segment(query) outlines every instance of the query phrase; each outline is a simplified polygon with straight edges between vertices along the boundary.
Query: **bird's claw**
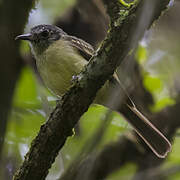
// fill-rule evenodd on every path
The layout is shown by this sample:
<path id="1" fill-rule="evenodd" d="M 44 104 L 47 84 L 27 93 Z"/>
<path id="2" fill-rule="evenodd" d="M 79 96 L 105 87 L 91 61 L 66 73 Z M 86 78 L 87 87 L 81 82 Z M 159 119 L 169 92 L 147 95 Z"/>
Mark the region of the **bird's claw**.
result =
<path id="1" fill-rule="evenodd" d="M 71 82 L 74 83 L 78 81 L 80 76 L 78 75 L 73 75 L 72 78 Z"/>

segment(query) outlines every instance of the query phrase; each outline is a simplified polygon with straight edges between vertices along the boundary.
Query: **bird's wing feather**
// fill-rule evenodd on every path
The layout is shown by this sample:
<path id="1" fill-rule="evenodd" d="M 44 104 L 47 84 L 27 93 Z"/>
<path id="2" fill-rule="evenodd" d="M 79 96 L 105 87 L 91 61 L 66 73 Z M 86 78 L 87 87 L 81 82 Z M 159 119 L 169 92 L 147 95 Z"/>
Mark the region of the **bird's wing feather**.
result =
<path id="1" fill-rule="evenodd" d="M 95 51 L 92 46 L 88 43 L 80 39 L 73 36 L 65 36 L 65 39 L 69 41 L 67 42 L 70 42 L 72 46 L 76 48 L 83 57 L 88 61 L 89 61 L 91 57 L 95 54 Z"/>
<path id="2" fill-rule="evenodd" d="M 75 47 L 86 60 L 89 61 L 90 58 L 95 54 L 95 50 L 93 48 L 90 44 L 86 42 L 81 39 L 77 38 L 73 36 L 69 36 L 67 34 L 64 38 L 70 42 L 73 47 Z M 121 85 L 118 87 L 121 87 L 122 91 L 126 97 L 126 103 L 131 107 L 135 107 L 134 103 L 133 102 L 126 91 L 124 89 L 116 73 L 116 71 L 111 78 L 109 80 L 110 84 L 115 85 Z"/>
<path id="3" fill-rule="evenodd" d="M 72 46 L 74 46 L 87 61 L 89 61 L 89 60 L 95 53 L 95 52 L 92 46 L 88 43 L 84 41 L 73 36 L 67 36 L 66 34 L 65 38 L 70 42 Z M 122 89 L 122 93 L 123 91 L 124 93 L 125 94 L 127 98 L 126 102 L 130 107 L 134 107 L 135 106 L 133 102 L 126 91 L 124 90 L 122 85 L 116 73 L 114 73 L 114 74 L 109 80 L 111 85 L 111 82 L 114 86 L 115 85 L 119 84 Z"/>

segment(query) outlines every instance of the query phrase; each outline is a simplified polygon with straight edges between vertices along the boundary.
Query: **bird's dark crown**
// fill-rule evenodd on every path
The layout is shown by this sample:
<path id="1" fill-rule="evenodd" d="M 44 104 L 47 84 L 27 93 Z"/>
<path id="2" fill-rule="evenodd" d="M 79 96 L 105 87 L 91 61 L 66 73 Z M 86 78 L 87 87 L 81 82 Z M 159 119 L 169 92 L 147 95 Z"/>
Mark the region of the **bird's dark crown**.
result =
<path id="1" fill-rule="evenodd" d="M 56 26 L 51 25 L 47 25 L 43 24 L 44 25 L 39 25 L 32 28 L 30 33 L 31 35 L 32 36 L 30 41 L 33 47 L 38 53 L 42 53 L 47 47 L 55 41 L 59 40 L 63 35 L 67 35 L 62 29 Z"/>
<path id="2" fill-rule="evenodd" d="M 43 24 L 42 25 L 38 25 L 34 27 L 31 29 L 31 33 L 34 34 L 40 35 L 40 34 L 45 32 L 46 33 L 51 33 L 49 34 L 55 33 L 59 33 L 66 34 L 62 29 L 56 26 Z"/>
<path id="3" fill-rule="evenodd" d="M 32 41 L 48 40 L 49 39 L 50 41 L 57 40 L 63 35 L 67 35 L 66 34 L 63 30 L 56 26 L 51 25 L 47 25 L 43 24 L 44 25 L 39 25 L 34 27 L 31 29 L 31 33 L 33 37 Z"/>

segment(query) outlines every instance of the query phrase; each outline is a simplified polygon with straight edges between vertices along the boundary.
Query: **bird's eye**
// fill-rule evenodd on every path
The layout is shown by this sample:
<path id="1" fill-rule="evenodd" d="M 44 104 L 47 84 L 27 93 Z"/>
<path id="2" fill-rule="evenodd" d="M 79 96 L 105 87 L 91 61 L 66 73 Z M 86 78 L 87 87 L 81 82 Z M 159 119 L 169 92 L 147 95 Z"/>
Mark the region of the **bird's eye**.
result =
<path id="1" fill-rule="evenodd" d="M 40 35 L 45 38 L 48 37 L 49 33 L 49 31 L 45 30 L 41 32 Z"/>

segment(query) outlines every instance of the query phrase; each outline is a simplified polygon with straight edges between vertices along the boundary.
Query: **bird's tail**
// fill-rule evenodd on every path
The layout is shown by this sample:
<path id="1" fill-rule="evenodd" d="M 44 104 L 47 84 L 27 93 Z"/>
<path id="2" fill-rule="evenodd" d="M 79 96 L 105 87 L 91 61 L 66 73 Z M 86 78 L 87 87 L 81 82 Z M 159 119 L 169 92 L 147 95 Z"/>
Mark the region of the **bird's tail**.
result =
<path id="1" fill-rule="evenodd" d="M 139 112 L 131 100 L 131 103 L 126 104 L 122 106 L 121 110 L 120 110 L 122 114 L 126 117 L 128 122 L 132 125 L 134 129 L 137 133 L 144 141 L 156 155 L 160 158 L 165 158 L 167 154 L 167 153 L 171 151 L 171 145 L 167 138 L 145 117 L 141 112 Z"/>
<path id="2" fill-rule="evenodd" d="M 124 115 L 127 121 L 132 125 L 134 129 L 137 133 L 144 141 L 156 155 L 160 158 L 164 158 L 171 149 L 171 145 L 167 138 L 144 116 L 141 112 L 139 112 L 135 105 L 129 96 L 127 92 L 123 87 L 118 78 L 114 77 L 110 79 L 109 84 L 107 82 L 105 85 L 98 93 L 95 102 L 96 103 L 104 105 L 107 107 L 117 111 Z M 119 98 L 119 94 L 123 97 L 124 97 L 126 103 L 121 103 L 120 107 L 114 107 L 114 105 L 108 104 L 107 105 L 106 98 L 106 97 L 109 92 L 114 92 L 112 91 L 117 92 L 118 89 L 118 92 L 116 96 L 116 93 L 115 93 L 113 98 Z M 112 100 L 111 98 L 112 102 L 115 102 Z"/>

